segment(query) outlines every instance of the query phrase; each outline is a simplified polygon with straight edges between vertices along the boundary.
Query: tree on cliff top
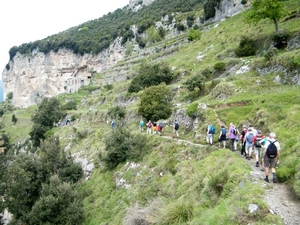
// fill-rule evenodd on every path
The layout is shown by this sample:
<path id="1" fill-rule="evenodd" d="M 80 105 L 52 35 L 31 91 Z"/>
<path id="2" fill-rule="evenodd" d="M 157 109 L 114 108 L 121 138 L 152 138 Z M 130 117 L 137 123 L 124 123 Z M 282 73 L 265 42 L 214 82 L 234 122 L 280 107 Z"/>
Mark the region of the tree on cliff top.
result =
<path id="1" fill-rule="evenodd" d="M 286 13 L 286 12 L 283 5 L 282 0 L 254 0 L 254 1 L 251 8 L 246 14 L 246 21 L 251 24 L 251 23 L 256 24 L 260 21 L 264 19 L 268 19 L 274 22 L 275 28 L 275 32 L 278 33 L 278 21 L 282 18 L 283 18 Z"/>

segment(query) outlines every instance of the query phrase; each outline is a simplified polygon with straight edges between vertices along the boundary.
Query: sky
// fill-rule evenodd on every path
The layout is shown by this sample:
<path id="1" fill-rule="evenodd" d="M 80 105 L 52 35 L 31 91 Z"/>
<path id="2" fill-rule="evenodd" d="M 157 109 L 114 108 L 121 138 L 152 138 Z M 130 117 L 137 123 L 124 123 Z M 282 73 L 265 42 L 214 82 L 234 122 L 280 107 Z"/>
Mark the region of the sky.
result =
<path id="1" fill-rule="evenodd" d="M 35 0 L 5 0 L 0 3 L 1 12 L 0 15 L 0 26 L 1 30 L 0 39 L 0 80 L 2 80 L 2 72 L 9 61 L 9 51 L 11 47 L 39 40 L 81 24 L 85 22 L 99 18 L 108 13 L 112 12 L 129 4 L 129 0 L 110 0 L 106 1 L 102 0 L 86 0 L 82 1 L 66 0 L 53 0 L 49 1 Z"/>

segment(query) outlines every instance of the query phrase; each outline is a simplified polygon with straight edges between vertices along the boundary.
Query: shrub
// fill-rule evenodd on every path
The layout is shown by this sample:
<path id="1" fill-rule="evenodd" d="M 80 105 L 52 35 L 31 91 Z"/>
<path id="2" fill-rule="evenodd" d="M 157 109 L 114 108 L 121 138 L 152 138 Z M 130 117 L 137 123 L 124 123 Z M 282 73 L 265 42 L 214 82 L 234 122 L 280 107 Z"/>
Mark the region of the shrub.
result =
<path id="1" fill-rule="evenodd" d="M 126 113 L 126 109 L 124 107 L 117 106 L 110 108 L 108 111 L 107 115 L 111 118 L 116 119 L 120 119 L 125 118 Z"/>
<path id="2" fill-rule="evenodd" d="M 111 84 L 106 84 L 105 83 L 104 88 L 108 91 L 113 89 L 113 85 Z"/>
<path id="3" fill-rule="evenodd" d="M 129 159 L 136 161 L 142 159 L 145 153 L 144 148 L 146 144 L 146 138 L 140 135 L 132 136 L 128 130 L 122 128 L 120 129 L 112 129 L 110 133 L 106 136 L 104 140 L 106 153 L 101 159 L 105 164 L 108 169 L 113 169 L 119 165 L 119 164 L 124 162 Z"/>
<path id="4" fill-rule="evenodd" d="M 16 116 L 15 115 L 14 113 L 12 116 L 12 121 L 14 125 L 15 125 L 18 120 Z"/>
<path id="5" fill-rule="evenodd" d="M 179 199 L 179 200 L 166 203 L 163 202 L 157 203 L 155 207 L 153 207 L 153 211 L 147 217 L 150 223 L 157 224 L 164 224 L 168 225 L 179 224 L 188 224 L 188 223 L 193 217 L 193 205 L 192 201 L 185 200 Z"/>
<path id="6" fill-rule="evenodd" d="M 188 35 L 188 39 L 189 41 L 200 40 L 201 38 L 201 31 L 199 30 L 190 29 Z"/>
<path id="7" fill-rule="evenodd" d="M 205 1 L 203 7 L 204 8 L 205 20 L 209 20 L 207 19 L 214 17 L 215 15 L 216 10 L 214 9 L 217 8 L 219 6 L 220 2 L 220 0 L 211 0 L 209 1 Z"/>
<path id="8" fill-rule="evenodd" d="M 271 47 L 273 48 L 269 48 L 267 52 L 264 54 L 264 58 L 267 60 L 269 60 L 273 57 L 276 56 L 277 52 L 278 52 L 277 48 Z"/>
<path id="9" fill-rule="evenodd" d="M 196 103 L 193 103 L 186 109 L 186 113 L 188 116 L 193 118 L 196 117 L 198 113 L 197 114 L 198 107 L 198 103 L 194 102 Z"/>
<path id="10" fill-rule="evenodd" d="M 13 92 L 9 92 L 6 97 L 7 100 L 9 101 L 13 99 Z"/>
<path id="11" fill-rule="evenodd" d="M 290 60 L 290 64 L 292 67 L 293 68 L 300 68 L 300 55 L 298 55 L 296 56 Z"/>
<path id="12" fill-rule="evenodd" d="M 208 68 L 204 68 L 201 72 L 202 75 L 206 78 L 207 78 L 211 76 L 213 72 L 212 70 Z"/>
<path id="13" fill-rule="evenodd" d="M 199 90 L 199 91 L 203 91 L 205 84 L 205 79 L 202 75 L 198 74 L 199 75 L 194 75 L 189 78 L 188 80 L 183 83 L 186 88 L 190 91 L 194 91 L 197 87 Z"/>
<path id="14" fill-rule="evenodd" d="M 165 86 L 167 85 L 161 85 L 157 86 L 153 86 L 145 90 L 141 96 L 141 98 L 140 105 L 138 110 L 139 114 L 143 116 L 146 120 L 149 120 L 156 121 L 160 119 L 165 119 L 169 118 L 172 112 L 171 93 L 171 91 Z"/>
<path id="15" fill-rule="evenodd" d="M 216 71 L 220 71 L 220 72 L 225 70 L 226 68 L 226 64 L 223 62 L 218 62 L 214 64 L 214 68 Z"/>
<path id="16" fill-rule="evenodd" d="M 274 41 L 274 46 L 279 49 L 283 49 L 287 47 L 289 37 L 291 36 L 290 32 L 286 31 L 283 31 L 273 34 L 272 39 L 273 43 Z"/>
<path id="17" fill-rule="evenodd" d="M 255 50 L 256 52 L 255 45 L 255 41 L 252 39 L 248 37 L 244 36 L 242 36 L 240 42 L 239 47 L 234 50 L 235 54 L 239 57 L 243 57 L 256 55 L 255 54 Z"/>
<path id="18" fill-rule="evenodd" d="M 177 31 L 185 31 L 185 29 L 186 29 L 184 25 L 180 23 L 176 24 Z"/>
<path id="19" fill-rule="evenodd" d="M 155 65 L 147 64 L 142 64 L 140 67 L 138 72 L 134 77 L 128 88 L 128 92 L 132 93 L 133 92 L 137 92 L 143 89 L 144 88 L 149 87 L 154 85 L 158 85 L 162 83 L 164 83 L 168 84 L 173 80 L 174 76 L 173 72 L 170 69 L 167 64 L 163 63 L 159 64 L 153 64 Z"/>
<path id="20" fill-rule="evenodd" d="M 77 104 L 75 101 L 71 101 L 67 102 L 67 103 L 63 105 L 61 109 L 64 110 L 76 110 Z"/>

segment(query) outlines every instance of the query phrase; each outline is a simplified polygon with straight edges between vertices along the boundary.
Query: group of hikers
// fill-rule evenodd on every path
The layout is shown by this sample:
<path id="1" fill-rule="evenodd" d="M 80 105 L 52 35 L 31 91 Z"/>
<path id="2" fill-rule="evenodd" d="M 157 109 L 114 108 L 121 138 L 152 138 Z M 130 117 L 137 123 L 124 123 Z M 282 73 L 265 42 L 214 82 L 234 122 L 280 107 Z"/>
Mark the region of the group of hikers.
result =
<path id="1" fill-rule="evenodd" d="M 272 132 L 263 136 L 261 130 L 255 129 L 253 125 L 248 125 L 250 126 L 243 125 L 241 133 L 239 129 L 231 122 L 228 131 L 224 125 L 221 125 L 220 131 L 218 135 L 218 148 L 226 148 L 227 140 L 229 145 L 229 149 L 232 151 L 237 151 L 240 145 L 240 154 L 248 160 L 255 158 L 256 161 L 255 166 L 258 167 L 261 165 L 261 171 L 265 171 L 265 181 L 269 183 L 269 169 L 271 169 L 273 181 L 274 183 L 278 182 L 275 169 L 276 165 L 280 163 L 280 143 L 276 139 L 276 133 Z M 145 125 L 147 130 L 146 133 L 149 134 L 156 134 L 160 135 L 165 124 L 161 121 L 153 122 L 149 120 L 146 125 L 142 119 L 141 119 L 139 123 L 139 130 L 143 132 Z M 206 142 L 211 145 L 215 144 L 214 143 L 214 135 L 217 135 L 215 127 L 210 123 L 206 126 Z M 172 137 L 179 139 L 179 124 L 176 119 L 173 124 L 173 133 Z"/>
<path id="2" fill-rule="evenodd" d="M 161 135 L 162 131 L 162 130 L 165 125 L 161 120 L 156 121 L 158 122 L 153 122 L 150 120 L 149 120 L 146 125 L 146 133 L 149 134 L 156 134 Z M 173 126 L 173 136 L 171 137 L 179 139 L 179 131 L 178 133 L 179 127 L 179 123 L 175 119 Z M 142 132 L 143 132 L 145 124 L 144 120 L 142 118 L 139 123 L 139 131 Z"/>
<path id="3" fill-rule="evenodd" d="M 244 124 L 241 133 L 238 129 L 232 122 L 228 130 L 228 132 L 224 125 L 221 125 L 221 127 L 218 138 L 218 147 L 221 148 L 221 147 L 226 148 L 227 140 L 229 143 L 229 149 L 232 151 L 238 151 L 238 142 L 240 145 L 241 153 L 246 159 L 251 160 L 255 156 L 256 163 L 255 166 L 258 167 L 261 165 L 261 171 L 265 171 L 265 181 L 269 183 L 269 168 L 271 168 L 274 183 L 278 182 L 275 169 L 276 165 L 280 163 L 280 143 L 276 139 L 276 133 L 272 132 L 263 136 L 261 130 L 255 129 L 252 124 L 248 127 Z M 210 123 L 209 123 L 206 130 L 207 131 L 206 140 L 207 144 L 213 145 L 214 136 L 216 133 L 214 126 Z"/>

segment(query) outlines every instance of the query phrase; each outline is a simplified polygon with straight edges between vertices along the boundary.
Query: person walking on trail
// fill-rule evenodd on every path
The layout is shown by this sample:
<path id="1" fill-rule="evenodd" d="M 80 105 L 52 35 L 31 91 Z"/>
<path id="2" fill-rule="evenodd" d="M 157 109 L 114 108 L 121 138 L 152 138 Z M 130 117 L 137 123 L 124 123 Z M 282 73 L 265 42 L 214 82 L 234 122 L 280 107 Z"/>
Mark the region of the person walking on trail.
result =
<path id="1" fill-rule="evenodd" d="M 221 128 L 218 141 L 219 141 L 219 146 L 217 147 L 221 148 L 221 143 L 223 146 L 223 148 L 226 148 L 226 143 L 227 135 L 226 137 L 227 131 L 224 125 L 222 125 Z"/>
<path id="2" fill-rule="evenodd" d="M 212 145 L 213 143 L 213 139 L 215 132 L 215 127 L 210 123 L 209 122 L 206 130 L 207 131 L 206 140 L 207 144 L 208 144 Z"/>
<path id="3" fill-rule="evenodd" d="M 264 161 L 265 172 L 265 176 L 266 176 L 264 180 L 268 183 L 269 183 L 269 176 L 268 178 L 269 172 L 269 168 L 270 166 L 271 170 L 273 177 L 273 183 L 277 183 L 278 181 L 276 174 L 276 169 L 275 171 L 276 164 L 279 164 L 280 162 L 280 143 L 275 139 L 276 137 L 276 135 L 273 131 L 269 136 L 270 138 L 266 143 L 264 147 L 265 147 L 263 155 Z"/>
<path id="4" fill-rule="evenodd" d="M 152 130 L 152 125 L 153 127 L 151 120 L 149 120 L 146 126 L 147 126 L 147 134 L 151 134 Z"/>
<path id="5" fill-rule="evenodd" d="M 161 135 L 162 131 L 162 130 L 164 126 L 163 122 L 159 120 L 157 127 L 158 134 Z"/>
<path id="6" fill-rule="evenodd" d="M 252 148 L 252 144 L 254 136 L 254 135 L 251 128 L 249 127 L 244 139 L 245 147 L 246 155 L 246 159 L 251 160 L 249 159 L 253 158 L 252 154 L 253 154 Z"/>
<path id="7" fill-rule="evenodd" d="M 262 162 L 261 169 L 259 170 L 264 171 L 265 171 L 264 164 L 264 159 L 263 154 L 265 147 L 266 144 L 270 138 L 269 137 L 269 133 L 266 133 L 266 134 L 261 142 L 262 146 Z"/>
<path id="8" fill-rule="evenodd" d="M 152 130 L 153 134 L 156 134 L 157 130 L 157 123 L 154 121 L 152 125 Z"/>
<path id="9" fill-rule="evenodd" d="M 139 123 L 139 131 L 142 132 L 143 132 L 144 126 L 144 121 L 142 118 Z"/>
<path id="10" fill-rule="evenodd" d="M 256 165 L 254 166 L 259 167 L 259 163 L 261 162 L 262 158 L 262 143 L 261 143 L 263 139 L 263 137 L 260 130 L 257 130 L 257 132 L 256 136 L 254 136 L 252 143 L 252 149 L 254 152 L 254 154 L 256 158 Z"/>
<path id="11" fill-rule="evenodd" d="M 173 126 L 173 136 L 172 137 L 174 138 L 176 134 L 177 139 L 179 139 L 179 131 L 178 133 L 179 127 L 179 123 L 177 121 L 176 119 Z"/>
<path id="12" fill-rule="evenodd" d="M 113 119 L 111 122 L 111 127 L 114 128 L 115 128 L 115 121 Z"/>
<path id="13" fill-rule="evenodd" d="M 245 145 L 244 138 L 245 140 L 245 136 L 247 132 L 247 126 L 245 125 L 243 125 L 243 129 L 240 136 L 242 146 L 241 149 L 241 155 L 244 155 L 246 157 Z"/>
<path id="14" fill-rule="evenodd" d="M 230 122 L 230 126 L 228 134 L 229 143 L 229 147 L 231 151 L 236 151 L 237 145 L 236 140 L 236 136 L 238 133 L 237 129 L 232 122 L 231 124 Z"/>

